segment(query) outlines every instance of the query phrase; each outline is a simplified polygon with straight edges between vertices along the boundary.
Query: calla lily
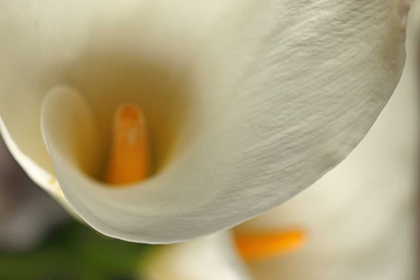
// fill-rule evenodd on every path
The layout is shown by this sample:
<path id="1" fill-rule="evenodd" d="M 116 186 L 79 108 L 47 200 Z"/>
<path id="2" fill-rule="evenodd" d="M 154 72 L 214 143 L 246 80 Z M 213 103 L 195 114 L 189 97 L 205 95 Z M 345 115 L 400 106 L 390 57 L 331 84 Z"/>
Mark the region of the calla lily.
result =
<path id="1" fill-rule="evenodd" d="M 80 0 L 64 1 L 30 0 L 10 1 L 0 3 L 0 97 L 1 131 L 12 153 L 34 181 L 69 205 L 86 222 L 104 234 L 126 240 L 150 243 L 169 243 L 192 239 L 230 227 L 283 203 L 313 183 L 343 160 L 363 138 L 389 99 L 398 81 L 404 60 L 405 23 L 409 5 L 403 0 L 353 1 L 292 1 L 278 0 L 256 1 L 126 1 Z M 148 179 L 125 188 L 110 188 L 97 177 L 109 145 L 112 116 L 117 107 L 127 102 L 136 104 L 144 110 L 150 132 L 156 172 Z"/>

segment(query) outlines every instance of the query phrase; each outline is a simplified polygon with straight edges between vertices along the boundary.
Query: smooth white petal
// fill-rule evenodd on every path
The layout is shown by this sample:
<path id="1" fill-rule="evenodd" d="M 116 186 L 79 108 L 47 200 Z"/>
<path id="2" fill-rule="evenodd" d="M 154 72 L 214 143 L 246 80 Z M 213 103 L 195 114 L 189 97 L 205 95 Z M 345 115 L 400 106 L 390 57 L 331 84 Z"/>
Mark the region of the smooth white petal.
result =
<path id="1" fill-rule="evenodd" d="M 420 135 L 420 90 L 418 82 L 419 56 L 420 7 L 418 1 L 410 13 L 410 31 L 407 49 L 407 62 L 401 81 L 389 103 L 366 137 L 350 156 L 337 167 L 303 193 L 274 210 L 240 226 L 238 231 L 273 230 L 297 226 L 306 227 L 308 234 L 308 241 L 305 247 L 299 252 L 273 260 L 251 264 L 251 270 L 257 279 L 266 280 L 276 279 L 289 280 L 354 280 L 378 280 L 417 279 L 418 265 L 417 253 L 418 235 L 418 215 Z"/>
<path id="2" fill-rule="evenodd" d="M 165 280 L 169 279 L 174 280 L 212 280 L 216 279 L 221 280 L 242 280 L 251 279 L 244 264 L 237 255 L 233 246 L 230 234 L 225 232 L 192 241 L 163 247 L 156 252 L 141 270 L 141 274 L 148 280 Z"/>
<path id="3" fill-rule="evenodd" d="M 281 203 L 307 187 L 345 158 L 364 136 L 389 98 L 398 80 L 403 61 L 405 35 L 402 24 L 407 9 L 401 0 L 353 1 L 213 1 L 209 4 L 195 1 L 132 1 L 119 5 L 112 1 L 80 1 L 65 2 L 21 0 L 0 3 L 0 18 L 6 28 L 0 30 L 0 58 L 6 62 L 0 65 L 0 112 L 5 126 L 21 151 L 44 169 L 52 173 L 51 163 L 43 147 L 39 128 L 40 106 L 50 88 L 57 84 L 69 84 L 85 96 L 81 98 L 76 94 L 51 96 L 44 101 L 45 117 L 43 126 L 60 185 L 69 202 L 86 221 L 105 234 L 129 240 L 154 243 L 187 240 L 237 224 Z M 112 190 L 104 188 L 93 179 L 85 160 L 69 153 L 69 148 L 62 143 L 77 144 L 84 136 L 65 124 L 74 122 L 66 119 L 67 114 L 74 116 L 77 108 L 91 106 L 102 141 L 106 142 L 112 113 L 117 105 L 127 101 L 139 103 L 145 110 L 151 129 L 159 172 L 148 181 L 128 189 Z M 75 103 L 62 111 L 53 108 L 57 102 L 66 108 L 66 99 Z M 62 139 L 59 134 L 69 135 L 71 139 Z"/>

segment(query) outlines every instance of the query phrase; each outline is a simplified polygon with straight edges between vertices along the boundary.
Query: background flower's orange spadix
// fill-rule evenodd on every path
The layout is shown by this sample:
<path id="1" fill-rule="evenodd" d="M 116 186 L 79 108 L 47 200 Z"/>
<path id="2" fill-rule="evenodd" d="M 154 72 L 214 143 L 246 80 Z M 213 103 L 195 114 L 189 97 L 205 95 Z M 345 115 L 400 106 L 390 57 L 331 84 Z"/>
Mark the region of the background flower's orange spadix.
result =
<path id="1" fill-rule="evenodd" d="M 127 104 L 119 107 L 115 115 L 112 130 L 112 140 L 108 163 L 105 174 L 104 181 L 110 184 L 120 185 L 133 183 L 144 179 L 150 175 L 151 171 L 151 155 L 146 122 L 143 112 L 137 105 Z"/>
<path id="2" fill-rule="evenodd" d="M 306 242 L 306 234 L 301 230 L 286 230 L 288 231 L 266 233 L 266 232 L 251 234 L 237 234 L 235 237 L 235 242 L 240 255 L 247 261 L 254 261 L 266 259 L 279 256 L 299 249 Z"/>

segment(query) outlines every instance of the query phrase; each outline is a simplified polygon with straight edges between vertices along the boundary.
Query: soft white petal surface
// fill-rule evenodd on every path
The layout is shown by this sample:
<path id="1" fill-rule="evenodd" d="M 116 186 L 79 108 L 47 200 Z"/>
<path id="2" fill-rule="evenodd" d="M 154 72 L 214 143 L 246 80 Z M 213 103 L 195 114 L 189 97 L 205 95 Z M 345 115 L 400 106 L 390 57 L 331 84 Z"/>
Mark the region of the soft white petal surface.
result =
<path id="1" fill-rule="evenodd" d="M 0 2 L 0 60 L 0 113 L 11 142 L 15 143 L 18 150 L 53 177 L 55 172 L 66 198 L 83 219 L 105 234 L 133 241 L 157 243 L 174 242 L 193 238 L 237 224 L 285 201 L 314 182 L 346 157 L 364 136 L 389 98 L 399 78 L 404 55 L 404 19 L 407 9 L 402 0 L 350 1 L 338 0 L 309 1 L 305 0 L 225 1 L 200 2 L 195 0 L 173 1 L 72 1 L 22 0 Z M 150 180 L 127 189 L 115 190 L 107 189 L 93 179 L 97 151 L 88 149 L 82 144 L 85 136 L 80 131 L 90 134 L 92 148 L 107 143 L 113 110 L 122 102 L 136 102 L 144 108 L 150 127 L 158 171 Z M 52 94 L 45 100 L 46 93 L 56 84 L 69 84 L 80 93 Z M 42 101 L 44 105 L 42 125 L 54 165 L 54 169 L 43 143 L 39 127 Z M 79 130 L 70 116 L 88 121 L 89 125 Z M 16 156 L 29 173 L 31 169 L 21 157 Z M 79 107 L 86 111 L 81 117 L 77 113 Z"/>
<path id="2" fill-rule="evenodd" d="M 216 279 L 221 280 L 246 280 L 251 279 L 245 266 L 236 253 L 229 233 L 223 232 L 193 241 L 163 247 L 151 257 L 152 259 L 147 262 L 145 266 L 141 267 L 141 274 L 148 280 L 212 280 Z"/>
<path id="3" fill-rule="evenodd" d="M 418 82 L 419 58 L 420 5 L 417 1 L 410 14 L 409 39 L 407 49 L 407 63 L 401 81 L 389 103 L 375 124 L 362 142 L 346 160 L 303 193 L 274 210 L 240 226 L 240 231 L 273 230 L 296 226 L 306 227 L 308 231 L 308 241 L 306 246 L 297 253 L 263 262 L 251 264 L 251 270 L 257 280 L 337 280 L 394 280 L 398 279 L 411 280 L 418 279 L 418 206 L 420 163 L 420 91 Z"/>

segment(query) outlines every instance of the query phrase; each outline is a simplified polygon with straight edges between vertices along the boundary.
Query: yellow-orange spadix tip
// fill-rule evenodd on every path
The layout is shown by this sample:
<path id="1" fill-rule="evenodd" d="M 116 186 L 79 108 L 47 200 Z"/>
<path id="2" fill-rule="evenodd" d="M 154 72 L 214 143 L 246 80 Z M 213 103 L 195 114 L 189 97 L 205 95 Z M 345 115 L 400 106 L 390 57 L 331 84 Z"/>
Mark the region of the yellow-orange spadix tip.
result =
<path id="1" fill-rule="evenodd" d="M 114 118 L 114 122 L 112 128 L 112 136 L 111 145 L 108 162 L 104 178 L 106 183 L 118 185 L 134 183 L 142 180 L 149 176 L 151 172 L 151 155 L 146 122 L 143 112 L 138 106 L 131 104 L 126 104 L 119 107 L 116 112 Z"/>
<path id="2" fill-rule="evenodd" d="M 300 230 L 287 230 L 289 231 L 262 233 L 244 234 L 236 233 L 235 240 L 236 246 L 240 255 L 247 261 L 255 261 L 272 258 L 283 255 L 298 249 L 303 245 L 306 240 L 306 236 L 304 232 Z"/>

